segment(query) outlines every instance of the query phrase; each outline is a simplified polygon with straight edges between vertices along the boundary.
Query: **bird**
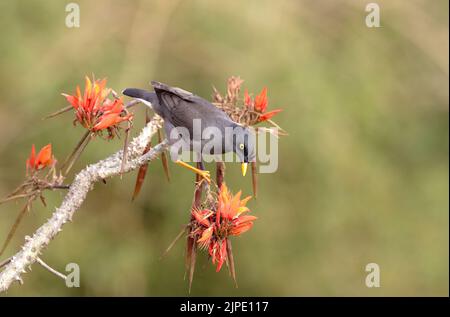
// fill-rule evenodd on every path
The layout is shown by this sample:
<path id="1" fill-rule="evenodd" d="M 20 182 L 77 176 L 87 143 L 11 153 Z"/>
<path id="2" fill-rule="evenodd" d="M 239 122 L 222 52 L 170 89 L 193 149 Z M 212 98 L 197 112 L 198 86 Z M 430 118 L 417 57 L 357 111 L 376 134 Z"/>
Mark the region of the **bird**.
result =
<path id="1" fill-rule="evenodd" d="M 234 121 L 223 111 L 205 99 L 183 89 L 155 81 L 151 81 L 154 90 L 153 92 L 138 88 L 125 88 L 121 94 L 137 99 L 157 113 L 164 121 L 164 130 L 169 143 L 172 159 L 176 154 L 182 142 L 181 147 L 199 154 L 201 159 L 205 155 L 219 155 L 231 152 L 235 152 L 241 163 L 241 170 L 244 177 L 246 174 L 248 163 L 254 161 L 256 157 L 255 143 L 255 134 L 253 130 Z M 175 163 L 189 169 L 203 177 L 209 184 L 210 176 L 208 171 L 198 169 L 178 159 L 174 159 Z M 205 132 L 218 132 L 212 139 L 205 136 Z M 196 130 L 196 122 L 199 118 L 200 131 Z"/>

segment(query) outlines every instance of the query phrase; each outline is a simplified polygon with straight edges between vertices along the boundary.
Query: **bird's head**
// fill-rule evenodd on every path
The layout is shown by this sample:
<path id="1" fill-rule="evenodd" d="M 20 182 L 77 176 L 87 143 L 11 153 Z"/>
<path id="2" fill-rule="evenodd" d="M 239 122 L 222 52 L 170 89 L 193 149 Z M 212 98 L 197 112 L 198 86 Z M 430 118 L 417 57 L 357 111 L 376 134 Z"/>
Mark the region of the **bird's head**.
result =
<path id="1" fill-rule="evenodd" d="M 256 160 L 256 135 L 254 130 L 247 127 L 239 126 L 235 128 L 233 141 L 234 151 L 239 158 L 241 162 L 242 172 L 243 176 L 245 176 L 247 169 L 248 163 Z"/>

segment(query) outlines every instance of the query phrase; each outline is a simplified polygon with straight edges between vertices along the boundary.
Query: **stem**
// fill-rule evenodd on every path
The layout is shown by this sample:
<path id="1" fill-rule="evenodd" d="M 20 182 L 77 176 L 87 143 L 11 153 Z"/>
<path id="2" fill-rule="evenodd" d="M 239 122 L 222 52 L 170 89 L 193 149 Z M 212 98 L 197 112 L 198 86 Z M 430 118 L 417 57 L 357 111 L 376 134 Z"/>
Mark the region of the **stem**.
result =
<path id="1" fill-rule="evenodd" d="M 49 185 L 49 186 L 44 189 L 70 189 L 70 185 Z"/>
<path id="2" fill-rule="evenodd" d="M 34 198 L 30 197 L 26 204 L 19 213 L 18 215 L 5 240 L 0 251 L 0 256 L 3 254 L 10 242 L 19 225 L 25 214 L 27 210 L 30 210 L 31 202 Z"/>
<path id="3" fill-rule="evenodd" d="M 88 130 L 82 137 L 72 152 L 61 165 L 61 170 L 63 170 L 66 165 L 72 161 L 74 156 L 89 136 L 91 132 L 91 131 Z"/>
<path id="4" fill-rule="evenodd" d="M 170 244 L 166 249 L 162 255 L 160 259 L 161 259 L 167 255 L 168 253 L 173 247 L 176 243 L 187 231 L 188 226 L 185 226 L 179 233 L 176 237 Z"/>
<path id="5" fill-rule="evenodd" d="M 122 177 L 122 176 L 127 159 L 127 155 L 128 143 L 131 127 L 131 124 L 129 120 L 128 122 L 128 126 L 125 132 L 125 136 L 123 152 L 122 159 L 121 168 L 121 172 L 120 176 Z"/>
<path id="6" fill-rule="evenodd" d="M 74 108 L 72 107 L 74 106 L 68 105 L 70 106 L 67 106 L 41 119 L 44 120 L 49 119 L 66 112 Z"/>
<path id="7" fill-rule="evenodd" d="M 22 198 L 29 196 L 29 194 L 27 193 L 25 194 L 20 194 L 12 196 L 10 196 L 0 201 L 0 204 L 2 204 L 9 201 Z"/>
<path id="8" fill-rule="evenodd" d="M 76 150 L 71 160 L 64 173 L 64 175 L 68 176 L 67 175 L 84 150 L 92 138 L 93 134 L 92 135 L 91 131 L 87 131 L 89 132 L 87 133 L 83 136 L 81 144 L 77 145 Z"/>

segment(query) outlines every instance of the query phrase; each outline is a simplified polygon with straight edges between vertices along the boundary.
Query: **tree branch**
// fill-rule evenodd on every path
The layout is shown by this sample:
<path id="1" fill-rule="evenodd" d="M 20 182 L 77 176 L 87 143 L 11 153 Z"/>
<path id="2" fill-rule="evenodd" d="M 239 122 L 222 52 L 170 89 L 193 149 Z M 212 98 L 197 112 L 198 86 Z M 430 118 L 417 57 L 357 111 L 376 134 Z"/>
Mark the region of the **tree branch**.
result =
<path id="1" fill-rule="evenodd" d="M 0 273 L 0 292 L 6 291 L 14 281 L 22 282 L 21 277 L 32 264 L 38 260 L 40 255 L 54 237 L 61 231 L 64 224 L 72 219 L 73 215 L 80 207 L 84 201 L 88 193 L 93 187 L 94 183 L 121 173 L 122 153 L 122 149 L 107 158 L 94 164 L 88 166 L 76 175 L 70 188 L 59 208 L 57 208 L 50 218 L 34 233 L 32 237 L 26 236 L 25 241 L 20 251 L 11 257 Z M 159 116 L 155 116 L 144 128 L 141 132 L 129 145 L 127 149 L 128 155 L 127 163 L 125 164 L 123 172 L 128 172 L 136 169 L 155 158 L 167 148 L 167 141 L 165 140 L 154 147 L 148 152 L 142 155 L 146 146 L 152 137 L 162 125 L 162 120 Z"/>

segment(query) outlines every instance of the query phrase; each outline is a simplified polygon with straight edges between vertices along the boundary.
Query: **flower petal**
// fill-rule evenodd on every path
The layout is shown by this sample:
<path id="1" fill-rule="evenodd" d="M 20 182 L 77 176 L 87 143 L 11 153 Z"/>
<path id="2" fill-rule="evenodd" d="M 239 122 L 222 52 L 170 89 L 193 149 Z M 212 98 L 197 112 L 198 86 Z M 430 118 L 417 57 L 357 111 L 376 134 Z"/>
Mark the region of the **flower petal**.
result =
<path id="1" fill-rule="evenodd" d="M 263 113 L 263 114 L 259 116 L 258 121 L 260 122 L 268 120 L 272 118 L 273 116 L 282 111 L 282 109 L 277 109 L 269 112 Z"/>
<path id="2" fill-rule="evenodd" d="M 207 213 L 203 213 L 198 210 L 194 209 L 193 208 L 191 212 L 197 222 L 204 226 L 209 227 L 210 225 L 208 218 L 211 213 L 211 211 L 207 210 L 206 209 Z M 206 216 L 208 217 L 205 217 Z"/>
<path id="3" fill-rule="evenodd" d="M 35 165 L 35 159 L 36 153 L 35 146 L 33 143 L 30 155 L 26 162 L 27 171 L 29 169 L 34 169 Z"/>
<path id="4" fill-rule="evenodd" d="M 248 93 L 247 88 L 244 93 L 244 102 L 245 106 L 248 106 L 246 107 L 251 108 L 252 104 L 252 100 Z"/>
<path id="5" fill-rule="evenodd" d="M 258 112 L 264 113 L 266 109 L 268 104 L 267 95 L 267 87 L 264 87 L 260 93 L 260 94 L 256 96 L 254 102 L 254 106 L 255 110 L 260 111 Z"/>
<path id="6" fill-rule="evenodd" d="M 253 222 L 246 222 L 232 228 L 230 232 L 230 235 L 238 236 L 249 230 L 253 226 Z"/>
<path id="7" fill-rule="evenodd" d="M 248 215 L 244 215 L 246 216 L 241 216 L 237 218 L 234 220 L 234 224 L 238 226 L 239 225 L 244 224 L 244 223 L 256 220 L 257 218 L 256 216 Z"/>
<path id="8" fill-rule="evenodd" d="M 210 243 L 213 231 L 213 227 L 211 226 L 203 231 L 201 238 L 196 241 L 200 244 L 200 246 L 201 248 L 206 249 L 206 248 L 209 244 Z"/>
<path id="9" fill-rule="evenodd" d="M 71 105 L 76 109 L 78 108 L 78 98 L 74 96 L 65 94 L 63 92 L 62 96 L 63 95 L 69 103 Z"/>
<path id="10" fill-rule="evenodd" d="M 38 154 L 36 158 L 35 164 L 35 168 L 40 169 L 45 167 L 51 165 L 53 161 L 52 158 L 52 149 L 51 144 L 48 144 L 42 148 Z"/>

